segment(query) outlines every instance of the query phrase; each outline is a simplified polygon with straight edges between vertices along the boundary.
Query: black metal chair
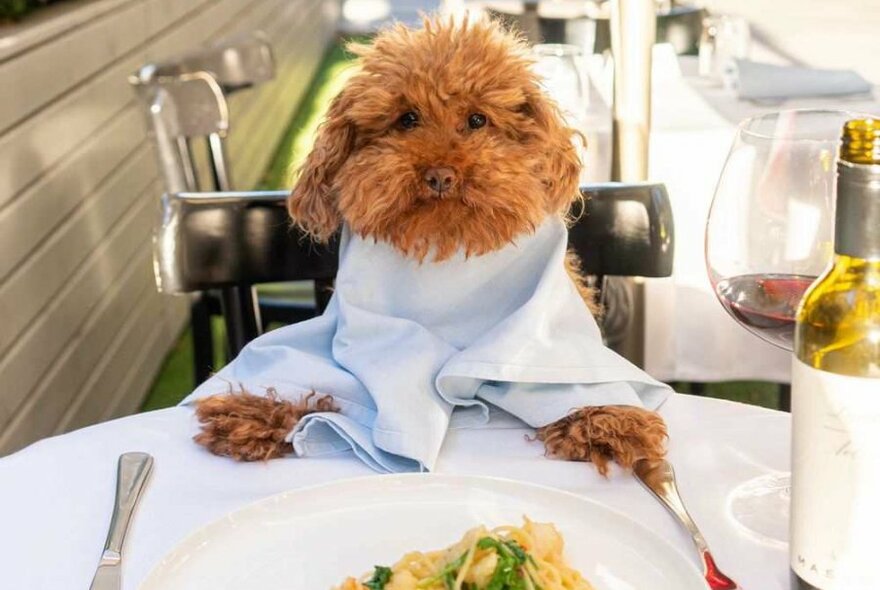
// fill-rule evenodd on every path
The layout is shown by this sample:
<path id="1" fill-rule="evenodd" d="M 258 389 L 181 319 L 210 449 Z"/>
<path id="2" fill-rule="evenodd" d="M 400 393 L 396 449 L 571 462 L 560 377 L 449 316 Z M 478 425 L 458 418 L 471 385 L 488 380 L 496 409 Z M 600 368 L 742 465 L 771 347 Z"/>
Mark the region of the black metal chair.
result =
<path id="1" fill-rule="evenodd" d="M 167 193 L 198 191 L 205 185 L 216 191 L 233 191 L 226 140 L 230 125 L 227 98 L 229 94 L 272 80 L 276 72 L 271 46 L 259 31 L 245 34 L 226 38 L 213 45 L 165 61 L 144 65 L 129 79 L 142 101 L 148 120 L 148 127 Z M 197 385 L 209 376 L 214 360 L 211 317 L 225 315 L 225 310 L 259 306 L 258 321 L 291 323 L 315 314 L 314 305 L 298 303 L 287 297 L 256 295 L 250 285 L 230 283 L 202 291 L 189 289 L 196 294 L 191 305 L 191 325 L 194 349 L 194 377 Z M 238 343 L 228 351 L 233 354 L 260 330 L 249 315 L 244 317 L 249 323 L 232 322 L 228 324 L 230 341 Z M 206 144 L 211 178 L 199 179 L 193 155 L 197 142 Z M 176 275 L 158 273 L 157 279 L 160 289 L 169 292 L 182 292 Z M 173 249 L 175 245 L 156 242 L 157 259 L 175 254 L 165 254 L 164 249 Z M 317 298 L 328 289 L 327 281 L 319 281 L 316 287 Z"/>
<path id="2" fill-rule="evenodd" d="M 250 341 L 264 331 L 260 308 L 253 299 L 238 296 L 258 284 L 285 281 L 315 281 L 315 304 L 290 302 L 286 317 L 290 323 L 310 318 L 322 312 L 330 298 L 330 288 L 337 269 L 336 242 L 323 247 L 313 244 L 291 226 L 285 204 L 288 193 L 281 191 L 178 193 L 162 195 L 162 222 L 156 230 L 155 242 L 167 246 L 155 248 L 154 264 L 160 291 L 173 294 L 199 292 L 217 289 L 221 293 L 229 354 L 234 357 Z"/>
<path id="3" fill-rule="evenodd" d="M 232 287 L 248 288 L 259 283 L 295 280 L 315 280 L 326 284 L 333 280 L 337 267 L 336 242 L 318 247 L 290 226 L 285 205 L 287 193 L 279 191 L 261 192 L 192 193 L 165 194 L 162 199 L 163 221 L 156 236 L 157 242 L 174 243 L 174 248 L 165 249 L 166 256 L 156 259 L 157 273 L 171 279 L 164 284 L 174 284 L 173 292 L 182 293 Z M 570 245 L 580 256 L 585 272 L 597 278 L 596 283 L 601 288 L 606 276 L 662 277 L 671 275 L 674 246 L 674 229 L 670 202 L 664 186 L 659 184 L 610 184 L 587 186 L 581 190 L 587 198 L 586 209 L 570 229 Z M 259 309 L 248 301 L 225 301 L 224 315 L 231 354 L 236 355 L 246 343 L 261 332 Z M 302 320 L 324 310 L 330 295 L 329 289 L 318 293 L 317 309 L 302 309 Z"/>
<path id="4" fill-rule="evenodd" d="M 607 295 L 605 278 L 611 276 L 658 278 L 671 276 L 674 250 L 674 226 L 670 200 L 663 184 L 646 183 L 603 183 L 581 187 L 585 207 L 569 230 L 569 245 L 581 259 L 583 273 L 593 278 L 603 304 Z M 620 308 L 619 302 L 617 309 L 609 309 L 606 319 L 620 313 L 626 314 L 629 310 Z"/>
<path id="5" fill-rule="evenodd" d="M 487 8 L 487 12 L 495 18 L 523 32 L 531 43 L 561 43 L 579 46 L 586 53 L 602 53 L 611 48 L 610 20 L 607 15 L 595 17 L 587 16 L 586 8 L 587 2 L 580 7 L 574 6 L 574 14 L 567 18 L 539 16 L 537 2 L 524 2 L 518 15 Z M 697 55 L 704 19 L 709 13 L 701 7 L 684 4 L 672 6 L 668 11 L 658 13 L 656 37 L 658 43 L 670 43 L 678 55 Z M 587 32 L 592 28 L 594 33 Z M 592 45 L 586 46 L 589 41 Z"/>

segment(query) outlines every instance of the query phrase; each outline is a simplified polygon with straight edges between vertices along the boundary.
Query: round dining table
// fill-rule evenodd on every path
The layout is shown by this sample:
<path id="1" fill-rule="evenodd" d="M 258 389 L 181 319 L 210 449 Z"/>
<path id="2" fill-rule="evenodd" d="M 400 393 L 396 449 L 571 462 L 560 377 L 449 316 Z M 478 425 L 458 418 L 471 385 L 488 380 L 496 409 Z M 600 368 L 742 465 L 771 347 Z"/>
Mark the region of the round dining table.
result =
<path id="1" fill-rule="evenodd" d="M 240 463 L 208 453 L 190 439 L 199 428 L 190 407 L 175 407 L 118 419 L 40 441 L 0 460 L 0 588 L 23 590 L 82 590 L 88 588 L 100 557 L 113 506 L 117 459 L 125 451 L 144 451 L 155 457 L 153 471 L 135 514 L 123 551 L 122 589 L 136 589 L 168 552 L 194 531 L 252 502 L 287 490 L 345 479 L 376 475 L 350 452 L 322 458 L 283 458 L 266 462 Z M 702 530 L 721 568 L 747 590 L 780 590 L 789 588 L 787 547 L 759 540 L 740 527 L 730 516 L 728 502 L 733 489 L 756 476 L 788 470 L 790 418 L 788 414 L 726 401 L 679 394 L 670 397 L 660 410 L 670 428 L 669 457 L 676 470 L 680 491 L 690 512 Z M 480 429 L 451 430 L 445 440 L 435 473 L 491 476 L 551 486 L 584 496 L 629 516 L 675 547 L 696 569 L 700 562 L 688 536 L 660 505 L 629 473 L 617 468 L 605 479 L 590 465 L 545 458 L 541 444 L 528 438 L 534 432 L 516 421 L 503 419 Z"/>

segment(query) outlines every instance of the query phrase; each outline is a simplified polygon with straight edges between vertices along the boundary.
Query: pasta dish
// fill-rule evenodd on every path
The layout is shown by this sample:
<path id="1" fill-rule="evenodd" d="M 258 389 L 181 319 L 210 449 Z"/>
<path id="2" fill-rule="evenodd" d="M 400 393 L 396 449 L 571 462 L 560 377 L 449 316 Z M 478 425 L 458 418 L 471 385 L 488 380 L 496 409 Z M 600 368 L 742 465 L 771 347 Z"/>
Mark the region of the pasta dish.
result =
<path id="1" fill-rule="evenodd" d="M 504 526 L 489 530 L 481 526 L 468 531 L 459 542 L 445 549 L 424 553 L 416 551 L 407 554 L 391 567 L 379 566 L 361 579 L 349 578 L 335 590 L 593 590 L 592 586 L 575 570 L 568 565 L 563 555 L 564 541 L 554 525 L 533 522 L 526 518 L 522 527 Z"/>

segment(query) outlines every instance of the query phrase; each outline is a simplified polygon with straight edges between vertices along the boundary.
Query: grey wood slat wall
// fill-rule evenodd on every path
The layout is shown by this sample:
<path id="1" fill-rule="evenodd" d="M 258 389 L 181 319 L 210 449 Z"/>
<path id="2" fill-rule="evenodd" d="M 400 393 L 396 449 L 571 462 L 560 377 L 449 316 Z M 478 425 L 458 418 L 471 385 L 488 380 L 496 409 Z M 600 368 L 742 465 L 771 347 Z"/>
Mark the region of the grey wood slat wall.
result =
<path id="1" fill-rule="evenodd" d="M 230 157 L 234 184 L 241 189 L 253 187 L 262 175 L 335 30 L 337 3 L 314 0 L 83 0 L 65 5 L 64 12 L 39 25 L 40 33 L 0 44 L 0 456 L 41 438 L 136 411 L 188 316 L 188 299 L 157 294 L 151 269 L 151 232 L 162 184 L 145 131 L 143 117 L 126 77 L 145 62 L 164 59 L 227 35 L 257 29 L 266 32 L 275 50 L 278 72 L 277 80 L 231 97 Z"/>

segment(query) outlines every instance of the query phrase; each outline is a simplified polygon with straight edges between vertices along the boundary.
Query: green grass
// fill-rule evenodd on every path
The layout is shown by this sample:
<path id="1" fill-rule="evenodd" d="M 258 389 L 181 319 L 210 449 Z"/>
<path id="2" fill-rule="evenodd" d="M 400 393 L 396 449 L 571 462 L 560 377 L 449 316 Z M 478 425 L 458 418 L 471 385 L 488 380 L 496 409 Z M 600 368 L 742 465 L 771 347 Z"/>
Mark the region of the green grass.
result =
<path id="1" fill-rule="evenodd" d="M 779 409 L 779 385 L 772 383 L 757 381 L 735 381 L 733 382 L 711 383 L 704 385 L 701 394 L 710 397 L 723 399 L 775 409 Z M 676 391 L 684 393 L 696 393 L 697 384 L 682 382 L 670 383 Z"/>
<path id="2" fill-rule="evenodd" d="M 341 89 L 349 75 L 352 56 L 346 52 L 342 44 L 337 44 L 327 53 L 299 108 L 292 119 L 273 160 L 260 183 L 260 188 L 268 190 L 276 190 L 290 187 L 290 175 L 307 154 L 312 146 L 317 129 L 332 99 Z"/>
<path id="3" fill-rule="evenodd" d="M 176 405 L 193 387 L 193 355 L 191 330 L 187 328 L 175 345 L 168 353 L 159 373 L 146 399 L 142 405 L 141 411 L 151 411 Z"/>
<path id="4" fill-rule="evenodd" d="M 168 353 L 159 374 L 154 383 L 149 394 L 141 407 L 141 411 L 149 411 L 177 405 L 194 387 L 192 334 L 190 329 L 186 328 L 175 345 Z M 214 368 L 222 367 L 224 363 L 225 330 L 221 317 L 212 318 L 212 329 L 214 345 Z"/>
<path id="5" fill-rule="evenodd" d="M 347 78 L 351 57 L 340 44 L 336 44 L 328 51 L 315 77 L 291 120 L 269 168 L 259 184 L 259 189 L 270 190 L 289 188 L 291 171 L 298 165 L 309 151 L 319 124 L 331 100 L 339 91 Z M 142 408 L 143 412 L 175 405 L 193 389 L 192 335 L 187 328 L 167 357 Z M 710 396 L 773 408 L 778 408 L 778 385 L 760 382 L 730 382 L 705 385 L 703 393 Z M 214 318 L 213 325 L 215 356 L 215 371 L 224 365 L 225 332 L 221 318 Z M 290 285 L 261 285 L 261 291 L 277 295 L 279 291 L 291 291 Z M 692 392 L 695 385 L 688 383 L 674 383 L 672 387 L 681 392 Z M 293 296 L 305 296 L 301 288 L 298 292 L 294 286 Z"/>
<path id="6" fill-rule="evenodd" d="M 18 22 L 33 11 L 43 8 L 47 5 L 59 2 L 61 0 L 0 0 L 0 25 Z"/>

